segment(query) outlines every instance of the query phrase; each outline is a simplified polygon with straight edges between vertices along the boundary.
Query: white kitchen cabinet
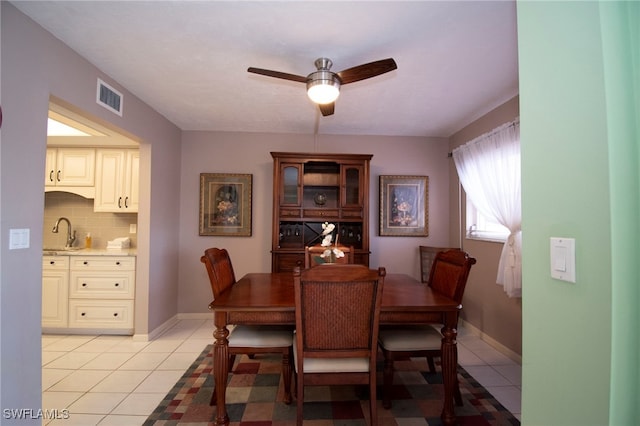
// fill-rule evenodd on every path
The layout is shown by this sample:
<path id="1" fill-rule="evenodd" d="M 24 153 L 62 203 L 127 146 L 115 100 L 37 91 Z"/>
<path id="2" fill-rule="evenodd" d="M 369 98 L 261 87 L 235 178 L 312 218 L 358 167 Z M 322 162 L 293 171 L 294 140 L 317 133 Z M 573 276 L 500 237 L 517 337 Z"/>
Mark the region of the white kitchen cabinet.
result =
<path id="1" fill-rule="evenodd" d="M 139 149 L 98 149 L 96 163 L 96 192 L 94 202 L 94 211 L 102 212 L 137 213 L 139 204 Z"/>
<path id="2" fill-rule="evenodd" d="M 68 327 L 68 293 L 69 271 L 69 256 L 43 256 L 42 303 L 42 328 L 64 328 Z"/>
<path id="3" fill-rule="evenodd" d="M 48 148 L 46 152 L 45 187 L 93 187 L 95 184 L 95 166 L 96 150 L 89 148 Z"/>
<path id="4" fill-rule="evenodd" d="M 92 255 L 73 254 L 67 255 L 43 255 L 42 306 L 42 327 L 44 332 L 63 333 L 104 334 L 134 334 L 134 313 L 136 257 L 128 255 L 106 254 L 103 250 L 100 254 Z"/>
<path id="5" fill-rule="evenodd" d="M 133 332 L 133 318 L 135 287 L 135 257 L 129 256 L 70 256 L 69 305 L 69 327 L 84 329 L 121 329 L 122 331 Z"/>

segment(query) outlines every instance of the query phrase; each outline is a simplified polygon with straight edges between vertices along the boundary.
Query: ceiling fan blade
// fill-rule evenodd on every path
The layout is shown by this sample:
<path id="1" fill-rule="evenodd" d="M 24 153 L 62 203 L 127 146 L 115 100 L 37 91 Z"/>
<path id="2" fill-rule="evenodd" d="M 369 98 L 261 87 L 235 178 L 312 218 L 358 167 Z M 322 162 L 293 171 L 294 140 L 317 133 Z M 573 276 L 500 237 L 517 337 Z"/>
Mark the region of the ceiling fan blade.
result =
<path id="1" fill-rule="evenodd" d="M 333 103 L 325 104 L 318 104 L 320 110 L 323 116 L 327 116 L 332 115 L 334 114 L 335 106 L 335 102 L 331 102 Z"/>
<path id="2" fill-rule="evenodd" d="M 350 68 L 336 73 L 340 77 L 342 84 L 346 84 L 366 79 L 380 75 L 391 71 L 397 69 L 397 63 L 391 58 L 380 60 Z"/>
<path id="3" fill-rule="evenodd" d="M 249 72 L 263 75 L 276 78 L 299 82 L 306 83 L 307 77 L 286 73 L 282 72 L 250 67 L 246 70 Z"/>

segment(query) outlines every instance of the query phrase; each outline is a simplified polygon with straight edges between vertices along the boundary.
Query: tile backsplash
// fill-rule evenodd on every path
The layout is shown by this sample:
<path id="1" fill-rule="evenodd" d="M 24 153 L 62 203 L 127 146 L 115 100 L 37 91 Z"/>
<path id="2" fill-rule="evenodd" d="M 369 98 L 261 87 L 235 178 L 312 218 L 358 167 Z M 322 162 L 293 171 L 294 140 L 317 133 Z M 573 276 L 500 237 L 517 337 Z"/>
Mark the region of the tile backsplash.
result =
<path id="1" fill-rule="evenodd" d="M 51 231 L 59 217 L 67 217 L 71 223 L 72 229 L 76 231 L 76 240 L 73 247 L 84 247 L 86 234 L 91 232 L 92 242 L 92 248 L 106 248 L 108 241 L 118 237 L 130 237 L 132 249 L 137 247 L 137 234 L 130 234 L 130 224 L 137 224 L 137 213 L 109 213 L 93 211 L 94 200 L 85 198 L 76 194 L 54 191 L 56 192 L 44 192 L 44 211 L 43 248 L 56 247 L 63 247 L 66 241 L 67 225 L 64 221 L 60 223 L 58 234 Z"/>

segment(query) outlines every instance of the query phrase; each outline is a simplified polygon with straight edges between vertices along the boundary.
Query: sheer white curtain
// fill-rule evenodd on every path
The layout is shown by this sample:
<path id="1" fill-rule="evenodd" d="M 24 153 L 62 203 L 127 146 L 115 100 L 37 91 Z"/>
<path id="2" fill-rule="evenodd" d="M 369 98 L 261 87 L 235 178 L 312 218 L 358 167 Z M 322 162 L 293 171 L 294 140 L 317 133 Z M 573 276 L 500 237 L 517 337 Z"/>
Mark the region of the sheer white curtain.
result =
<path id="1" fill-rule="evenodd" d="M 453 157 L 461 183 L 470 201 L 484 216 L 497 222 L 509 229 L 510 233 L 501 253 L 496 283 L 502 285 L 508 297 L 521 297 L 522 278 L 521 267 L 521 183 L 520 150 L 520 130 L 519 119 L 513 122 L 507 123 L 486 134 L 481 136 L 454 150 Z"/>

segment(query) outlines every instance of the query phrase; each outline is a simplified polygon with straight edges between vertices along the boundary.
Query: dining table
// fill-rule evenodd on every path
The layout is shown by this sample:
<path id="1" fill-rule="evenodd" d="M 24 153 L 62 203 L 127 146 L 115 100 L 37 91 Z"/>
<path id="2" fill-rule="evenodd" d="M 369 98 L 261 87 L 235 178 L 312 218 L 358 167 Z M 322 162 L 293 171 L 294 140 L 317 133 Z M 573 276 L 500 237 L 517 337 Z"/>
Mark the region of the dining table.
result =
<path id="1" fill-rule="evenodd" d="M 210 307 L 214 310 L 213 355 L 214 361 L 213 370 L 216 393 L 216 414 L 215 425 L 229 425 L 229 420 L 226 407 L 226 388 L 230 368 L 228 350 L 229 325 L 236 324 L 269 325 L 295 325 L 294 281 L 292 272 L 262 272 L 246 274 L 211 303 Z M 444 390 L 443 408 L 441 418 L 444 424 L 449 425 L 455 424 L 456 419 L 454 409 L 454 391 L 457 378 L 457 345 L 456 340 L 458 315 L 461 308 L 460 304 L 407 274 L 391 273 L 385 275 L 380 316 L 380 325 L 421 324 L 438 324 L 442 326 L 442 355 L 441 362 Z"/>

